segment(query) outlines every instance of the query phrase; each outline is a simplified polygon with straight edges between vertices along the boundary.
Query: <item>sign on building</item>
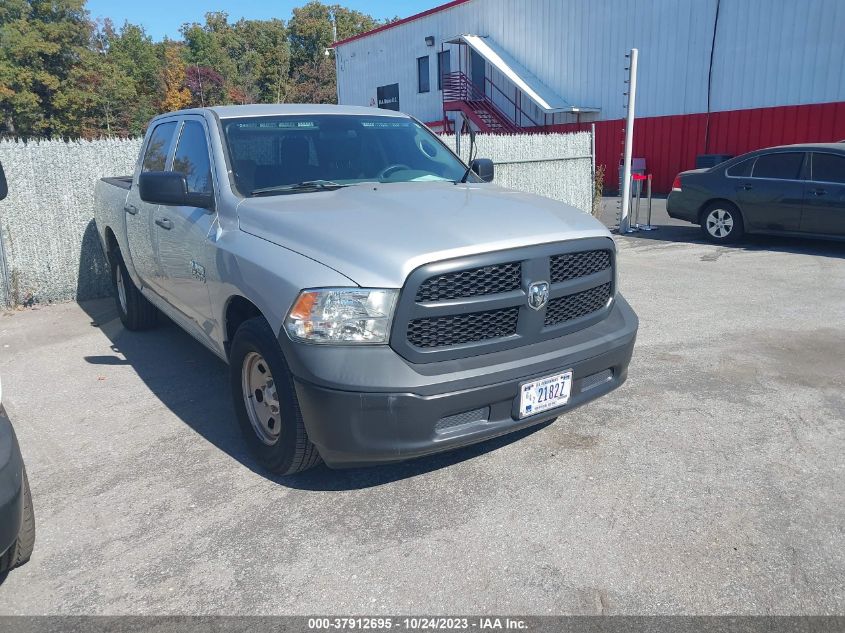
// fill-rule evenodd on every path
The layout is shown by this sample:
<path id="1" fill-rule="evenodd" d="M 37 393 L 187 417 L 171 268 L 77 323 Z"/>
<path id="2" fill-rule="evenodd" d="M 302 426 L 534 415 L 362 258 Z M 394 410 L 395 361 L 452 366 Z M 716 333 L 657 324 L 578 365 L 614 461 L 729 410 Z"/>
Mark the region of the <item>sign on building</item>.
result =
<path id="1" fill-rule="evenodd" d="M 392 110 L 396 111 L 400 111 L 399 100 L 399 84 L 397 83 L 377 87 L 377 104 L 379 108 Z"/>

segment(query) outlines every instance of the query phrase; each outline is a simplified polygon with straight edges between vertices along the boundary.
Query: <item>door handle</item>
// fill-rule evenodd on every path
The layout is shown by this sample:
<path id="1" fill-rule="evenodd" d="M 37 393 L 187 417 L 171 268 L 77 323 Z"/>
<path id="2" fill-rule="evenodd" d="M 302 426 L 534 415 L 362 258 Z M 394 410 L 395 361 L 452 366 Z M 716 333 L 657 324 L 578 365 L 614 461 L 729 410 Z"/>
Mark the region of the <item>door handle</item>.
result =
<path id="1" fill-rule="evenodd" d="M 166 218 L 156 219 L 155 222 L 157 225 L 166 230 L 170 230 L 173 225 L 170 220 Z"/>
<path id="2" fill-rule="evenodd" d="M 129 214 L 134 215 L 138 214 L 138 208 L 134 205 L 130 204 L 126 204 L 124 207 L 124 211 Z"/>
<path id="3" fill-rule="evenodd" d="M 824 189 L 819 188 L 819 189 L 812 190 L 813 195 L 817 196 L 821 196 L 826 195 L 827 191 Z"/>
<path id="4" fill-rule="evenodd" d="M 753 186 L 749 184 L 745 183 L 747 184 L 742 184 L 741 187 L 742 190 L 748 191 L 753 189 Z"/>

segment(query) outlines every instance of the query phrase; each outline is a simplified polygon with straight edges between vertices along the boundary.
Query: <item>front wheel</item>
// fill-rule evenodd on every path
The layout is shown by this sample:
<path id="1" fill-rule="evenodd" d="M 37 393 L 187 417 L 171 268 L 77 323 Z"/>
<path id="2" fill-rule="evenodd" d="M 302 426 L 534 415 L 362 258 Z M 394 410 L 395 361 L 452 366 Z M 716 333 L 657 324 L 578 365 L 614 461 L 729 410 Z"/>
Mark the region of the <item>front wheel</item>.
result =
<path id="1" fill-rule="evenodd" d="M 300 472 L 317 465 L 321 460 L 317 449 L 309 440 L 302 417 L 291 374 L 272 330 L 264 318 L 258 317 L 244 322 L 238 329 L 232 342 L 229 361 L 231 386 L 236 416 L 245 440 L 260 463 L 271 472 L 284 475 Z"/>
<path id="2" fill-rule="evenodd" d="M 717 202 L 709 205 L 703 211 L 701 217 L 701 228 L 706 238 L 715 243 L 728 243 L 737 241 L 744 235 L 744 226 L 741 213 L 736 206 L 728 202 Z"/>

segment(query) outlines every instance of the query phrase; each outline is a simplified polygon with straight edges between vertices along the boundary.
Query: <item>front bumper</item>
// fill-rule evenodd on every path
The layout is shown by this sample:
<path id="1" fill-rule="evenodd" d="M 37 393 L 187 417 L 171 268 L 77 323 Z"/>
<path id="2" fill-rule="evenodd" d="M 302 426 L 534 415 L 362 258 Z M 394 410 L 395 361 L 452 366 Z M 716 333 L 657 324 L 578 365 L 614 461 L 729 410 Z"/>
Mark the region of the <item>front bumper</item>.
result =
<path id="1" fill-rule="evenodd" d="M 23 509 L 23 463 L 16 436 L 10 421 L 2 405 L 0 405 L 0 556 L 16 541 L 21 525 Z"/>
<path id="2" fill-rule="evenodd" d="M 292 344 L 283 334 L 279 339 L 293 374 L 303 418 L 310 438 L 329 467 L 348 467 L 397 461 L 447 450 L 485 440 L 546 421 L 613 390 L 625 381 L 638 327 L 636 314 L 619 294 L 608 317 L 597 324 L 565 336 L 524 347 L 451 361 L 412 365 L 385 345 L 359 348 Z M 519 420 L 517 416 L 517 393 L 521 382 L 570 369 L 574 370 L 572 392 L 567 406 Z"/>

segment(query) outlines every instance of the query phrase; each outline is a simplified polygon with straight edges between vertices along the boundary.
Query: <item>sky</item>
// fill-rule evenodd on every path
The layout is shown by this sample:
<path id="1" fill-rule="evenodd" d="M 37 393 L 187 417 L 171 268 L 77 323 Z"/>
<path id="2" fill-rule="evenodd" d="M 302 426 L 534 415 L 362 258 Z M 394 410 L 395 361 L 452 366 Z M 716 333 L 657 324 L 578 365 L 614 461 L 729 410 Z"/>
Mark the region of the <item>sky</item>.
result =
<path id="1" fill-rule="evenodd" d="M 110 17 L 118 27 L 126 20 L 142 25 L 155 41 L 167 36 L 173 39 L 180 38 L 179 28 L 185 22 L 202 22 L 205 14 L 212 11 L 225 11 L 232 22 L 242 17 L 250 19 L 265 19 L 276 17 L 288 21 L 293 8 L 305 4 L 307 0 L 106 0 L 87 0 L 87 7 L 93 19 Z M 379 19 L 398 16 L 405 17 L 441 4 L 446 0 L 324 0 L 325 4 L 338 4 L 367 13 Z"/>

